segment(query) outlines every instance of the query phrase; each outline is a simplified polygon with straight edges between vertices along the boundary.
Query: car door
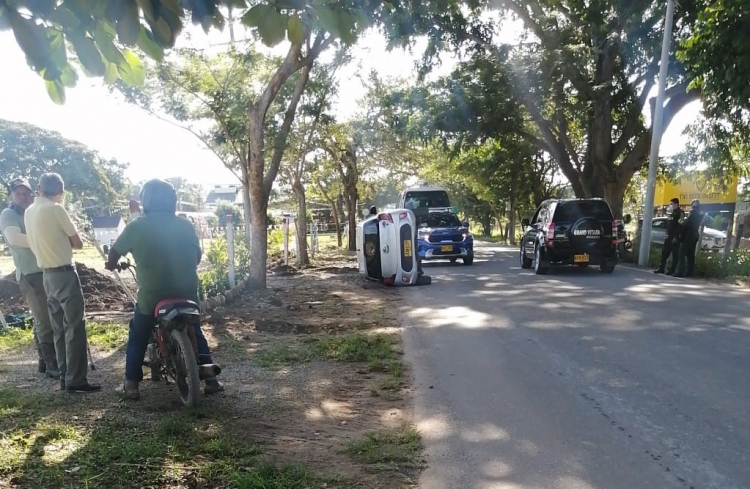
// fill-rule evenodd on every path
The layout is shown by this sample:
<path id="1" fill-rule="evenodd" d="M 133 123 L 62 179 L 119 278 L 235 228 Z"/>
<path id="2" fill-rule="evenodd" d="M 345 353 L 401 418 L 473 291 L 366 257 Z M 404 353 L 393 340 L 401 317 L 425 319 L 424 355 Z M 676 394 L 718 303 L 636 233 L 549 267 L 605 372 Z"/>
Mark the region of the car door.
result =
<path id="1" fill-rule="evenodd" d="M 528 228 L 524 230 L 523 240 L 525 252 L 529 258 L 533 256 L 539 230 L 541 229 L 540 220 L 545 212 L 546 204 L 542 204 L 537 210 L 531 220 Z"/>
<path id="2" fill-rule="evenodd" d="M 651 244 L 657 246 L 662 246 L 666 238 L 668 223 L 668 219 L 661 218 L 659 219 L 655 219 L 652 221 L 652 225 Z"/>

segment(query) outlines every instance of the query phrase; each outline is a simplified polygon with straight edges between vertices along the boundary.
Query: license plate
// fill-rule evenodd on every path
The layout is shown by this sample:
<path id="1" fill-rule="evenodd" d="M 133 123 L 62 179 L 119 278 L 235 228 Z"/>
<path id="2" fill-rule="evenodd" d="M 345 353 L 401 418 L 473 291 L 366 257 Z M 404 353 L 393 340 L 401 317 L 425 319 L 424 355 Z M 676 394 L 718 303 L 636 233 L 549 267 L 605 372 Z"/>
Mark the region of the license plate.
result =
<path id="1" fill-rule="evenodd" d="M 407 258 L 412 256 L 412 241 L 410 240 L 405 240 L 403 243 L 404 254 Z"/>
<path id="2" fill-rule="evenodd" d="M 453 246 L 451 245 L 445 245 L 441 246 L 441 251 L 444 252 L 452 252 L 453 250 Z"/>
<path id="3" fill-rule="evenodd" d="M 587 254 L 583 254 L 579 255 L 574 255 L 574 262 L 577 263 L 585 263 L 589 262 L 589 255 Z"/>

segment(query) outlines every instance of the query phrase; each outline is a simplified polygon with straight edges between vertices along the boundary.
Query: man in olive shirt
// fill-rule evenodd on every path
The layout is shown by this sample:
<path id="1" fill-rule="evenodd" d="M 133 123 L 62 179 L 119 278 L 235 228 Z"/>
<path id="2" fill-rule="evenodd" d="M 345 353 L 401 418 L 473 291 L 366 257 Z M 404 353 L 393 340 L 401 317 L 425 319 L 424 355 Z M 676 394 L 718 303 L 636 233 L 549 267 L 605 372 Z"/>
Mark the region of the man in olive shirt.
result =
<path id="1" fill-rule="evenodd" d="M 144 183 L 141 192 L 141 199 L 144 215 L 134 219 L 127 225 L 110 250 L 106 267 L 109 271 L 116 269 L 119 258 L 130 253 L 135 261 L 139 288 L 136 308 L 131 322 L 126 352 L 125 383 L 117 391 L 122 398 L 135 399 L 140 397 L 139 384 L 143 377 L 142 367 L 150 336 L 155 324 L 154 311 L 158 303 L 164 299 L 179 298 L 199 302 L 198 292 L 199 284 L 197 269 L 201 259 L 201 251 L 197 235 L 192 224 L 186 219 L 176 216 L 176 194 L 173 186 L 166 181 L 154 179 Z M 208 344 L 198 324 L 195 328 L 198 351 L 198 364 L 213 364 Z M 216 377 L 205 379 L 205 394 L 220 392 L 224 388 Z"/>
<path id="2" fill-rule="evenodd" d="M 36 258 L 29 247 L 24 218 L 25 211 L 33 203 L 34 197 L 32 189 L 27 181 L 20 179 L 15 179 L 10 184 L 8 188 L 11 201 L 11 205 L 0 213 L 0 230 L 10 250 L 16 270 L 16 277 L 23 296 L 29 308 L 34 319 L 33 339 L 39 356 L 39 373 L 46 373 L 49 378 L 60 378 L 60 373 L 57 364 L 54 342 L 54 336 L 47 306 L 47 298 L 44 288 L 42 270 L 38 267 Z"/>
<path id="3" fill-rule="evenodd" d="M 70 392 L 88 393 L 100 390 L 100 386 L 89 384 L 87 379 L 88 369 L 86 350 L 87 343 L 84 316 L 84 300 L 79 277 L 74 265 L 73 249 L 83 249 L 83 244 L 74 225 L 65 209 L 61 204 L 64 193 L 64 182 L 58 173 L 47 173 L 41 176 L 38 187 L 38 195 L 25 214 L 29 246 L 36 257 L 38 266 L 43 270 L 43 279 L 54 337 L 58 365 L 62 374 L 60 382 L 61 389 Z"/>

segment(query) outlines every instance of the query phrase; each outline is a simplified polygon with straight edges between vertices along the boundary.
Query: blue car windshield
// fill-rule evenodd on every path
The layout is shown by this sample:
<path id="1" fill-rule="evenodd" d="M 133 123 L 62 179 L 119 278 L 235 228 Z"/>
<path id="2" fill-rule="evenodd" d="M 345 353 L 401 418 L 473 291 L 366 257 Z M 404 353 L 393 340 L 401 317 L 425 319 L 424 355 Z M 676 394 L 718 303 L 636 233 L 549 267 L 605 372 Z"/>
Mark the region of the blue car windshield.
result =
<path id="1" fill-rule="evenodd" d="M 437 213 L 430 213 L 427 217 L 427 224 L 429 228 L 456 227 L 461 227 L 461 223 L 456 214 L 445 212 L 441 212 Z"/>

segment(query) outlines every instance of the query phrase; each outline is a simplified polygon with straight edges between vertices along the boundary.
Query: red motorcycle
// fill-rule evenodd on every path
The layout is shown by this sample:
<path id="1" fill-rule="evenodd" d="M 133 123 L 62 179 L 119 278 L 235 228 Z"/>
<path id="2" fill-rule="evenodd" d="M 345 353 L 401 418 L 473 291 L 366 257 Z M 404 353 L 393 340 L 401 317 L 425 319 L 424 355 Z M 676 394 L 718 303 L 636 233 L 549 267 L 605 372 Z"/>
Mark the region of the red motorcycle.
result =
<path id="1" fill-rule="evenodd" d="M 188 407 L 198 406 L 201 398 L 200 381 L 210 377 L 216 377 L 221 371 L 220 365 L 214 364 L 198 365 L 197 359 L 198 355 L 195 327 L 200 320 L 200 306 L 192 300 L 175 298 L 164 300 L 158 303 L 154 311 L 156 323 L 151 335 L 144 363 L 151 371 L 151 380 L 157 382 L 163 379 L 168 383 L 172 381 L 176 384 L 183 404 Z M 132 270 L 136 267 L 126 261 L 119 264 L 120 269 Z"/>

